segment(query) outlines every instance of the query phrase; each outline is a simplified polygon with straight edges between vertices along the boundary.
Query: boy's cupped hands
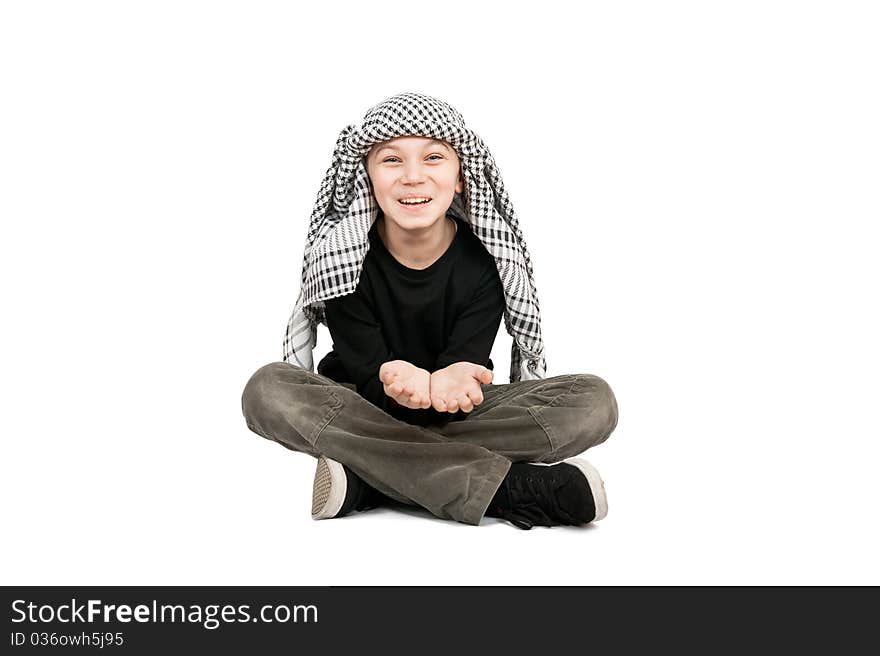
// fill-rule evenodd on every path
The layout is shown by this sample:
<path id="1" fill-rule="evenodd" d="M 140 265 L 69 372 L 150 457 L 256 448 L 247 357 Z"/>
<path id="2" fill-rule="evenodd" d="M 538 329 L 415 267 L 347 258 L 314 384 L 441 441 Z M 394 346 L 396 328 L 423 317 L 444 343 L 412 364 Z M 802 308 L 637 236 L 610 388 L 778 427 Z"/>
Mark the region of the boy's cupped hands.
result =
<path id="1" fill-rule="evenodd" d="M 483 366 L 468 362 L 458 362 L 431 373 L 403 360 L 394 360 L 383 364 L 380 368 L 379 376 L 384 386 L 384 392 L 402 406 L 413 409 L 426 409 L 433 406 L 436 411 L 454 413 L 458 411 L 469 412 L 484 400 L 480 385 L 492 383 L 494 372 Z"/>

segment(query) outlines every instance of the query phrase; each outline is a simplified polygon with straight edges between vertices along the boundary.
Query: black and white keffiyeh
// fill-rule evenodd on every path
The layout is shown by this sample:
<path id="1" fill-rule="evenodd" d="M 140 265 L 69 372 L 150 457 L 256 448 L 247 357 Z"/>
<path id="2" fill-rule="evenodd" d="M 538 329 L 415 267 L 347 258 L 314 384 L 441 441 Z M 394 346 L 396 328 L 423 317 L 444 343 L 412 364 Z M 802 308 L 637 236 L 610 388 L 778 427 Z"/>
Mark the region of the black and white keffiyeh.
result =
<path id="1" fill-rule="evenodd" d="M 444 140 L 454 147 L 460 159 L 464 185 L 462 194 L 456 193 L 448 212 L 465 221 L 495 259 L 506 299 L 504 317 L 506 329 L 513 339 L 511 350 L 510 381 L 541 379 L 546 375 L 539 306 L 530 257 L 512 204 L 492 155 L 480 137 L 465 126 L 463 116 L 446 102 L 423 94 L 407 92 L 389 98 L 369 109 L 360 125 L 349 125 L 339 133 L 331 164 L 325 175 L 311 216 L 303 260 L 301 286 L 296 306 L 289 320 L 283 345 L 283 360 L 314 372 L 313 351 L 317 342 L 317 325 L 326 322 L 323 301 L 352 293 L 356 289 L 369 244 L 368 233 L 379 212 L 367 171 L 365 157 L 374 144 L 407 135 L 413 135 Z"/>

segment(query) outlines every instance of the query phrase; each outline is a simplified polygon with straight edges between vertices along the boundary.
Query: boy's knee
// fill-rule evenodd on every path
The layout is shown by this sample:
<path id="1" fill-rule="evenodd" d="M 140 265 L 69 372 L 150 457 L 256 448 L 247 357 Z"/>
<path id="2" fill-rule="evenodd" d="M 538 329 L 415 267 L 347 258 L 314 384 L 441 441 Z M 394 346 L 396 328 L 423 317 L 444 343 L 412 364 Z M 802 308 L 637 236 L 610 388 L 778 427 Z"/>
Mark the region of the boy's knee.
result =
<path id="1" fill-rule="evenodd" d="M 251 419 L 266 403 L 273 395 L 273 391 L 282 380 L 296 374 L 289 369 L 297 369 L 294 365 L 279 361 L 267 364 L 259 368 L 248 380 L 243 391 L 241 401 L 243 414 L 250 424 Z"/>
<path id="2" fill-rule="evenodd" d="M 569 409 L 576 409 L 576 413 L 572 418 L 576 425 L 569 427 L 571 442 L 559 450 L 564 457 L 569 457 L 606 441 L 616 427 L 618 419 L 618 408 L 615 395 L 609 384 L 603 379 L 595 375 L 584 374 L 575 376 L 575 384 L 571 390 L 576 394 Z"/>
<path id="3" fill-rule="evenodd" d="M 617 426 L 618 418 L 618 407 L 616 397 L 609 384 L 604 379 L 594 375 L 584 374 L 578 376 L 578 383 L 582 390 L 589 393 L 591 410 L 597 428 L 604 428 L 602 442 L 610 435 Z"/>

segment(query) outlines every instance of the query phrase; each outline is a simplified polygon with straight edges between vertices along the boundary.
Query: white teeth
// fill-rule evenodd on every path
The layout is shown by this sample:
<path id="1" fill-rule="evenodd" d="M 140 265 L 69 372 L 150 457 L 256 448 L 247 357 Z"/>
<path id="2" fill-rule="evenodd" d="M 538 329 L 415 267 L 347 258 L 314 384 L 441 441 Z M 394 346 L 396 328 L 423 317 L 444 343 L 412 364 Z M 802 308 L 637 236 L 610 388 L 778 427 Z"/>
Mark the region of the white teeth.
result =
<path id="1" fill-rule="evenodd" d="M 398 201 L 404 204 L 422 204 L 430 201 L 430 199 L 426 197 L 419 199 L 420 198 L 401 199 Z"/>

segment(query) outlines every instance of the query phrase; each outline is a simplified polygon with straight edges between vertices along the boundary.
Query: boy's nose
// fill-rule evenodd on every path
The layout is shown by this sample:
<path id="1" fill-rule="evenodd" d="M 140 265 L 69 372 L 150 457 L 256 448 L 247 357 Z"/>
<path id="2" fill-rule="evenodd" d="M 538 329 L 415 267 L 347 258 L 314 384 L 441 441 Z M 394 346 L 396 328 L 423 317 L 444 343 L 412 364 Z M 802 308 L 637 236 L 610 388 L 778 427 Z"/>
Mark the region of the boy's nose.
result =
<path id="1" fill-rule="evenodd" d="M 420 181 L 424 178 L 424 174 L 420 165 L 416 164 L 406 165 L 403 170 L 402 179 L 405 182 L 410 183 Z"/>

